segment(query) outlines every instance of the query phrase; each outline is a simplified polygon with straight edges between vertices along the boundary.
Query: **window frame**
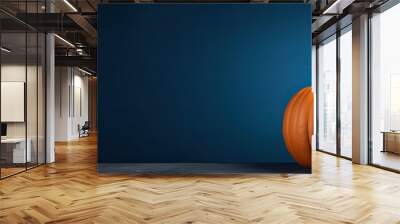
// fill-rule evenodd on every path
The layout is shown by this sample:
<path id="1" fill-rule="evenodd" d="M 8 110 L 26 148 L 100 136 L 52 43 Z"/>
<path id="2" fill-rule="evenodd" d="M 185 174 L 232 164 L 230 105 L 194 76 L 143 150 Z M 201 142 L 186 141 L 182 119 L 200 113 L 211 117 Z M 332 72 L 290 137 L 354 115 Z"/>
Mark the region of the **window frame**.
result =
<path id="1" fill-rule="evenodd" d="M 341 148 L 341 119 L 340 115 L 341 109 L 340 107 L 341 103 L 341 99 L 340 95 L 341 91 L 340 87 L 341 85 L 341 70 L 340 59 L 341 61 L 340 48 L 341 36 L 348 32 L 352 32 L 352 23 L 349 24 L 338 30 L 334 33 L 326 38 L 320 41 L 316 45 L 316 105 L 316 151 L 322 152 L 331 155 L 348 160 L 352 160 L 352 158 L 342 155 Z M 320 144 L 319 135 L 320 131 L 319 122 L 319 111 L 320 107 L 319 96 L 320 96 L 319 89 L 320 82 L 319 59 L 319 48 L 321 44 L 330 41 L 336 41 L 336 149 L 335 153 L 330 152 L 326 150 L 320 148 Z"/>

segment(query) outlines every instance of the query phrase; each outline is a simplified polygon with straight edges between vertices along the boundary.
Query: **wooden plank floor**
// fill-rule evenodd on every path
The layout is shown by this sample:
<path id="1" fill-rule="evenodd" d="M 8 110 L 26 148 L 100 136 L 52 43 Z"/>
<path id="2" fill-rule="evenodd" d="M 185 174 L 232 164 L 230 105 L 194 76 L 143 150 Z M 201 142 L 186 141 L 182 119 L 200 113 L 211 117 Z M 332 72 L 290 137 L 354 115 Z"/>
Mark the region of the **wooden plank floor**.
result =
<path id="1" fill-rule="evenodd" d="M 313 175 L 249 175 L 197 176 L 98 176 L 96 172 L 96 139 L 92 137 L 67 144 L 57 144 L 57 163 L 40 167 L 7 179 L 0 181 L 0 223 L 120 223 L 284 223 L 371 223 L 375 224 L 400 223 L 400 175 L 368 166 L 353 165 L 348 161 L 317 152 L 313 153 Z"/>

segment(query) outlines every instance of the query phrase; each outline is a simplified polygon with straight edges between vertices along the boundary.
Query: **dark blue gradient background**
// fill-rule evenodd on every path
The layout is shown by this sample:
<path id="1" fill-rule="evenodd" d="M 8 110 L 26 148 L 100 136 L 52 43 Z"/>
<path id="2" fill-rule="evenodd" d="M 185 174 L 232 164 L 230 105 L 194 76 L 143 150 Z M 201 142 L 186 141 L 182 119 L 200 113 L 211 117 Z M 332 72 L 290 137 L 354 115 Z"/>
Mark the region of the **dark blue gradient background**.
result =
<path id="1" fill-rule="evenodd" d="M 288 153 L 284 144 L 281 127 L 285 107 L 292 95 L 302 88 L 311 85 L 311 9 L 309 5 L 295 4 L 124 4 L 120 5 L 100 5 L 98 15 L 98 64 L 99 150 L 98 159 L 100 163 L 291 163 L 295 162 Z"/>

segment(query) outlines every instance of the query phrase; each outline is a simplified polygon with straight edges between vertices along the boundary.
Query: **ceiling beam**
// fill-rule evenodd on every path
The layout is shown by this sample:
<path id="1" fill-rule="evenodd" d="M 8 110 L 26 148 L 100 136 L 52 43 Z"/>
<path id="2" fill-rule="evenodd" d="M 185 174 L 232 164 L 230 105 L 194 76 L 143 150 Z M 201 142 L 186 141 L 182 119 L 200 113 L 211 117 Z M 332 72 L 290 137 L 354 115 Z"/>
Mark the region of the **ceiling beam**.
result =
<path id="1" fill-rule="evenodd" d="M 95 46 L 96 44 L 97 32 L 96 28 L 93 27 L 92 24 L 90 24 L 86 18 L 80 14 L 76 14 L 75 13 L 66 15 L 78 25 L 82 28 L 82 29 L 90 38 L 87 39 L 87 40 L 91 46 Z"/>
<path id="2" fill-rule="evenodd" d="M 97 63 L 95 58 L 88 56 L 55 56 L 55 65 L 58 66 L 74 66 L 87 67 L 94 71 L 96 71 Z"/>

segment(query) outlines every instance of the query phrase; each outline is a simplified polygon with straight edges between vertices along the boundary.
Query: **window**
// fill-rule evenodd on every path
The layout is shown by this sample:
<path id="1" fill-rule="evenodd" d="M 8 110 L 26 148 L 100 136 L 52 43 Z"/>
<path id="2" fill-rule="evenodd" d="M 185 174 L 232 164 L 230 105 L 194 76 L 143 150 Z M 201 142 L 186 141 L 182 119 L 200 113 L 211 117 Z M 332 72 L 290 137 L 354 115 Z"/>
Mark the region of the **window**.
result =
<path id="1" fill-rule="evenodd" d="M 341 32 L 340 41 L 340 154 L 345 157 L 352 158 L 352 38 L 351 25 Z"/>
<path id="2" fill-rule="evenodd" d="M 350 159 L 352 156 L 352 26 L 349 25 L 318 45 L 317 57 L 318 77 L 317 83 L 318 89 L 317 100 L 317 133 L 317 149 L 326 152 Z"/>
<path id="3" fill-rule="evenodd" d="M 319 45 L 318 52 L 318 116 L 318 142 L 317 149 L 336 154 L 336 131 L 336 85 L 336 80 L 337 76 L 336 65 L 336 36 L 333 36 L 323 43 Z"/>
<path id="4" fill-rule="evenodd" d="M 41 164 L 45 163 L 45 61 L 46 57 L 45 46 L 45 34 L 35 29 L 30 27 L 7 14 L 0 12 L 0 20 L 5 20 L 0 23 L 0 45 L 1 49 L 0 56 L 0 84 L 1 95 L 0 99 L 1 125 L 0 164 L 0 178 L 4 178 L 37 166 Z M 45 3 L 44 1 L 24 2 L 20 1 L 15 9 L 17 13 L 43 13 L 41 6 Z M 11 2 L 5 2 L 1 1 L 0 6 L 7 6 L 16 5 Z"/>
<path id="5" fill-rule="evenodd" d="M 381 13 L 375 14 L 371 19 L 371 69 L 371 97 L 370 102 L 371 106 L 370 117 L 371 122 L 370 129 L 372 145 L 370 153 L 370 159 L 373 164 L 396 170 L 400 170 L 400 81 L 400 65 L 399 61 L 400 55 L 400 30 L 399 26 L 400 16 L 400 5 L 397 5 Z"/>

